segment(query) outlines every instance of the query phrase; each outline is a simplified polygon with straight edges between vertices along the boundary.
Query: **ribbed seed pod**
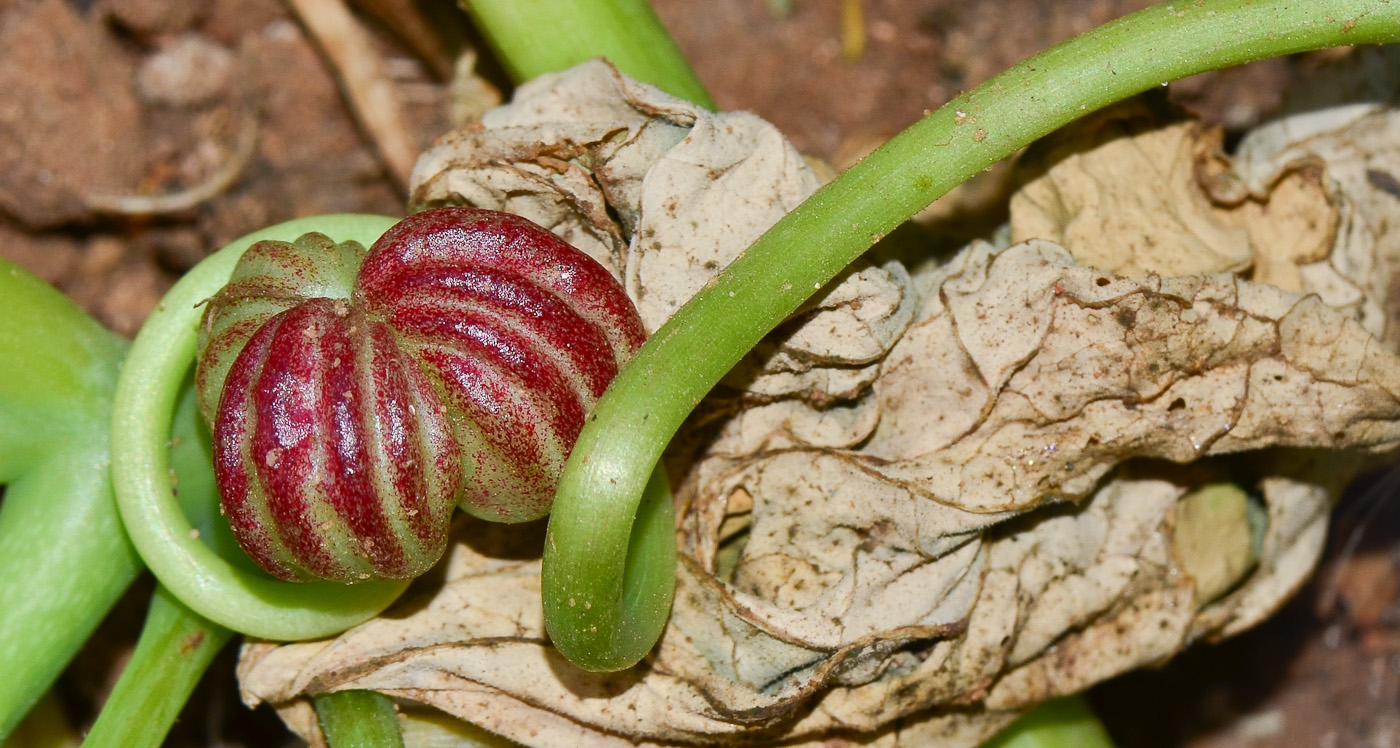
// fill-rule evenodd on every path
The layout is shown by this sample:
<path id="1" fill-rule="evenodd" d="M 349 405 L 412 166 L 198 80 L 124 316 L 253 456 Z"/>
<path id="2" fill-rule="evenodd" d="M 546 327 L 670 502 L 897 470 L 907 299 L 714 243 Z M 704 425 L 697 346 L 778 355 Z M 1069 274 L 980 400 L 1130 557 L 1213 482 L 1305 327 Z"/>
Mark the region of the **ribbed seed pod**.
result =
<path id="1" fill-rule="evenodd" d="M 465 208 L 440 208 L 411 216 L 386 233 L 366 255 L 360 246 L 310 234 L 294 243 L 265 242 L 252 247 L 206 313 L 197 379 L 202 407 L 213 428 L 215 470 L 225 511 L 244 550 L 268 571 L 283 579 L 358 579 L 419 576 L 442 555 L 453 505 L 493 521 L 523 521 L 547 514 L 565 460 L 593 404 L 644 335 L 639 318 L 618 282 L 597 263 L 547 231 L 517 216 Z"/>
<path id="2" fill-rule="evenodd" d="M 493 521 L 522 522 L 548 514 L 563 465 L 594 403 L 646 335 L 637 312 L 620 285 L 601 265 L 539 226 L 515 215 L 463 208 L 442 208 L 413 215 L 385 233 L 365 260 L 356 285 L 356 300 L 372 318 L 384 320 L 395 332 L 402 346 L 438 385 L 467 462 L 460 506 L 470 513 Z"/>

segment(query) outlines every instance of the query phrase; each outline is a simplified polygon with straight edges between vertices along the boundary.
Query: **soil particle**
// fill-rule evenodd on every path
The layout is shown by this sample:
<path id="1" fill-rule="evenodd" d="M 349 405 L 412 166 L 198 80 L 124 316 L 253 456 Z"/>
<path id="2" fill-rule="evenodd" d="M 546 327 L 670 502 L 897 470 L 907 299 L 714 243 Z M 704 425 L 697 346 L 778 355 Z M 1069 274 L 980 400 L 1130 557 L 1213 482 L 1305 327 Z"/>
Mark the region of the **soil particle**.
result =
<path id="1" fill-rule="evenodd" d="M 212 5 L 207 16 L 200 25 L 200 31 L 212 38 L 229 46 L 234 46 L 246 36 L 259 30 L 276 21 L 289 18 L 288 8 L 284 0 L 211 0 Z M 150 0 L 130 0 L 134 2 L 145 2 Z"/>
<path id="2" fill-rule="evenodd" d="M 277 174 L 277 179 L 250 180 L 249 187 L 259 193 L 257 200 L 271 209 L 267 219 L 273 223 L 300 215 L 343 212 L 403 213 L 403 199 L 388 181 L 382 165 L 351 118 L 336 83 L 299 26 L 287 19 L 272 22 L 247 39 L 243 60 L 244 80 L 256 94 L 261 115 L 257 170 Z"/>
<path id="3" fill-rule="evenodd" d="M 1288 83 L 1294 76 L 1293 63 L 1285 58 L 1273 58 L 1237 68 L 1205 73 L 1178 81 L 1169 86 L 1172 100 L 1207 124 L 1220 124 L 1231 130 L 1239 131 L 1257 125 L 1265 114 L 1279 106 Z"/>
<path id="4" fill-rule="evenodd" d="M 137 91 L 143 101 L 149 104 L 174 107 L 203 105 L 218 98 L 226 91 L 235 60 L 228 49 L 198 34 L 189 33 L 177 37 L 142 62 L 136 73 Z"/>
<path id="5" fill-rule="evenodd" d="M 24 267 L 51 284 L 61 287 L 73 277 L 82 254 L 82 246 L 80 240 L 60 234 L 46 233 L 37 234 L 25 231 L 5 222 L 0 222 L 0 256 Z"/>
<path id="6" fill-rule="evenodd" d="M 92 310 L 97 317 L 114 330 L 128 336 L 134 335 L 147 314 L 150 300 L 159 298 L 172 283 L 164 272 L 144 252 L 130 253 L 126 244 L 113 237 L 98 237 L 88 242 L 66 291 L 80 305 Z"/>

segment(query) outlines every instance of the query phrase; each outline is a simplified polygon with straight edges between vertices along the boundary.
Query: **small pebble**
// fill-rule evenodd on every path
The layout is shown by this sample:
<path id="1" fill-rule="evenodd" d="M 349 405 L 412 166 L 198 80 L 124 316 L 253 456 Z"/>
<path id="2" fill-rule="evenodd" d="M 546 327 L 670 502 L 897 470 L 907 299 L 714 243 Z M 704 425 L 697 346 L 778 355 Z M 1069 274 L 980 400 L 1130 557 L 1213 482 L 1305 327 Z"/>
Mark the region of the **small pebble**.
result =
<path id="1" fill-rule="evenodd" d="M 136 89 L 142 100 L 153 105 L 176 107 L 192 107 L 207 103 L 221 96 L 229 83 L 233 66 L 233 54 L 222 46 L 197 34 L 184 34 L 145 59 L 136 72 Z"/>

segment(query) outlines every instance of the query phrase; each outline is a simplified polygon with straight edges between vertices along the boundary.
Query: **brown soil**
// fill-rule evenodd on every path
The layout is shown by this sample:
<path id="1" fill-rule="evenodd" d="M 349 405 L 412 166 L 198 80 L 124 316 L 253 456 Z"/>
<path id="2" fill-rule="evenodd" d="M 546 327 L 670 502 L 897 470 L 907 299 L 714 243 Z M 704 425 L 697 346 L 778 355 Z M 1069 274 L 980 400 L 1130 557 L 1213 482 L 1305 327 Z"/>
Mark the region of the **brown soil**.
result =
<path id="1" fill-rule="evenodd" d="M 8 92 L 0 119 L 0 255 L 33 269 L 118 331 L 131 335 L 174 279 L 210 251 L 241 234 L 295 216 L 329 212 L 403 213 L 403 193 L 373 142 L 353 117 L 331 66 L 286 4 L 278 0 L 14 0 L 0 4 L 0 86 Z M 800 148 L 842 166 L 922 115 L 1020 59 L 1085 29 L 1149 4 L 1144 0 L 656 0 L 655 5 L 723 108 L 754 110 L 782 127 Z M 1270 623 L 1230 642 L 1202 647 L 1159 671 L 1129 676 L 1097 690 L 1094 698 L 1123 746 L 1380 746 L 1400 743 L 1400 636 L 1394 519 L 1367 515 L 1394 488 L 1393 481 L 1342 507 L 1342 528 L 1326 572 Z M 469 35 L 464 19 L 443 2 L 429 28 L 449 31 L 444 41 L 414 35 L 423 25 L 411 1 L 361 0 L 357 5 L 394 79 L 411 139 L 421 147 L 450 126 L 444 48 Z M 1180 82 L 1169 89 L 1173 100 L 1202 118 L 1238 129 L 1265 117 L 1309 59 L 1268 62 Z M 208 679 L 170 744 L 276 745 L 278 728 L 265 709 L 248 716 L 236 702 L 229 664 L 224 661 Z M 136 593 L 63 680 L 65 706 L 76 726 L 84 724 L 139 623 L 142 596 Z M 1341 552 L 1351 526 L 1366 530 L 1356 550 Z M 189 206 L 163 205 L 203 191 L 211 195 Z M 498 86 L 503 83 L 488 60 L 481 67 Z"/>

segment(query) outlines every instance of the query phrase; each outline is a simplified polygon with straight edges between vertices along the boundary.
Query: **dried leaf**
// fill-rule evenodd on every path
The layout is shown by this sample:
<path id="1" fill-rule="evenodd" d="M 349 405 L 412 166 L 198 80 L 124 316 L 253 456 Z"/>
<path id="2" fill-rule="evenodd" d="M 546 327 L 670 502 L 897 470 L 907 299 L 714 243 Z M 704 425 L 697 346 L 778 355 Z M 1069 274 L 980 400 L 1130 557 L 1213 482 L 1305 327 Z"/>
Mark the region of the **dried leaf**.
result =
<path id="1" fill-rule="evenodd" d="M 246 701 L 276 704 L 293 728 L 316 737 L 304 696 L 344 688 L 370 688 L 451 714 L 528 745 L 629 746 L 762 743 L 796 746 L 973 746 L 1028 706 L 1173 655 L 1195 640 L 1229 635 L 1260 621 L 1301 585 L 1321 552 L 1330 504 L 1366 453 L 1400 445 L 1400 357 L 1377 340 L 1361 310 L 1221 271 L 1261 267 L 1269 215 L 1300 193 L 1296 219 L 1322 200 L 1339 211 L 1338 245 L 1363 213 L 1327 160 L 1269 181 L 1248 221 L 1197 193 L 1163 222 L 1147 215 L 1138 179 L 1145 163 L 1170 178 L 1172 193 L 1193 190 L 1197 145 L 1186 132 L 1151 131 L 1104 146 L 1141 160 L 1128 170 L 1085 153 L 1086 170 L 1124 180 L 1060 190 L 1131 208 L 1189 249 L 1169 256 L 1197 274 L 1168 277 L 1145 249 L 1111 232 L 1068 230 L 1129 276 L 1092 267 L 1059 245 L 1038 238 L 999 251 L 982 242 L 912 273 L 895 259 L 863 263 L 764 342 L 705 404 L 669 458 L 680 512 L 681 565 L 673 616 L 653 656 L 626 673 L 592 674 L 570 666 L 549 646 L 541 619 L 538 535 L 463 520 L 444 568 L 386 615 L 329 641 L 245 646 L 240 675 Z M 487 116 L 483 128 L 451 136 L 420 164 L 416 199 L 519 209 L 591 244 L 645 306 L 653 327 L 815 182 L 788 146 L 750 117 L 707 114 L 592 64 L 525 88 L 516 102 Z M 1271 255 L 1275 277 L 1316 278 L 1315 266 L 1358 251 L 1315 251 L 1319 231 Z M 1201 486 L 1235 484 L 1217 510 L 1201 520 Z M 1201 528 L 1224 527 L 1232 553 L 1203 554 Z M 1211 157 L 1216 178 L 1238 165 Z"/>
<path id="2" fill-rule="evenodd" d="M 1324 192 L 1336 215 L 1331 252 L 1298 265 L 1302 292 L 1314 293 L 1331 306 L 1349 311 L 1367 330 L 1392 348 L 1400 343 L 1400 295 L 1395 294 L 1395 278 L 1400 275 L 1400 224 L 1392 218 L 1400 204 L 1400 112 L 1380 102 L 1396 99 L 1395 89 L 1383 83 L 1400 78 L 1400 51 L 1386 48 L 1357 50 L 1342 78 L 1377 87 L 1384 95 L 1369 102 L 1321 109 L 1307 107 L 1319 98 L 1329 100 L 1344 88 L 1328 77 L 1303 92 L 1303 101 L 1294 103 L 1298 112 L 1260 127 L 1243 138 L 1228 174 L 1207 184 L 1213 193 L 1259 195 L 1286 191 L 1290 180 L 1306 182 L 1308 189 Z M 1297 220 L 1284 229 L 1298 229 Z"/>
<path id="3" fill-rule="evenodd" d="M 1168 276 L 1240 271 L 1250 266 L 1255 257 L 1245 231 L 1219 212 L 1195 182 L 1197 160 L 1219 148 L 1220 134 L 1190 123 L 1158 128 L 1155 119 L 1132 103 L 1096 114 L 1032 148 L 1016 169 L 1026 182 L 1011 199 L 1011 238 L 1014 243 L 1037 237 L 1060 243 L 1084 264 L 1136 279 L 1152 273 Z"/>
<path id="4" fill-rule="evenodd" d="M 774 127 L 748 112 L 716 114 L 626 78 L 604 62 L 594 61 L 559 74 L 542 76 L 518 89 L 514 101 L 485 115 L 481 127 L 451 132 L 421 158 L 414 172 L 412 198 L 414 204 L 463 203 L 520 214 L 554 231 L 622 277 L 649 331 L 653 331 L 765 230 L 814 191 L 821 184 L 815 172 Z M 902 267 L 888 265 L 855 269 L 807 309 L 795 335 L 761 351 L 732 383 L 760 395 L 784 395 L 807 390 L 838 397 L 869 386 L 874 370 L 853 374 L 850 366 L 875 362 L 907 325 L 914 305 Z"/>

